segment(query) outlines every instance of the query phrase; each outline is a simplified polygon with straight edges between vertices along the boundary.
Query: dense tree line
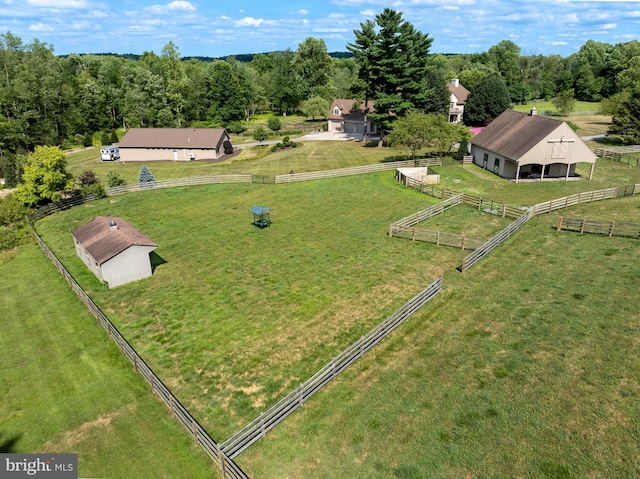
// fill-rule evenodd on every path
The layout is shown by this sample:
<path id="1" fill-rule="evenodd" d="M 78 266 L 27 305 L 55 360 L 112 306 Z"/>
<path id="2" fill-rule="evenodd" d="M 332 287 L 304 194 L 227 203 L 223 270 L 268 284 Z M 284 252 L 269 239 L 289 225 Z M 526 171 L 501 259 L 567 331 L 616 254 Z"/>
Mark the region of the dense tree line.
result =
<path id="1" fill-rule="evenodd" d="M 146 52 L 138 57 L 107 55 L 79 55 L 55 56 L 53 47 L 37 40 L 27 44 L 9 32 L 0 35 L 0 172 L 11 185 L 20 179 L 22 162 L 16 156 L 33 152 L 37 145 L 88 145 L 122 127 L 226 126 L 247 120 L 257 111 L 272 110 L 283 114 L 304 110 L 312 117 L 322 117 L 329 101 L 337 97 L 375 100 L 379 108 L 370 115 L 385 130 L 389 130 L 395 118 L 413 110 L 429 113 L 445 113 L 448 105 L 447 81 L 455 77 L 472 92 L 469 121 L 479 122 L 498 113 L 494 110 L 473 116 L 473 104 L 479 102 L 480 91 L 495 91 L 487 82 L 506 92 L 509 102 L 522 102 L 539 98 L 551 99 L 557 97 L 603 102 L 605 108 L 620 119 L 619 134 L 624 136 L 636 107 L 631 94 L 640 84 L 640 42 L 634 41 L 612 45 L 589 40 L 570 57 L 525 55 L 515 43 L 506 40 L 481 53 L 444 56 L 430 53 L 431 37 L 417 30 L 396 11 L 386 9 L 373 20 L 362 23 L 347 47 L 352 57 L 338 58 L 330 56 L 323 40 L 309 37 L 296 49 L 253 55 L 248 63 L 233 58 L 209 61 L 181 58 L 178 46 L 170 42 L 159 53 Z M 504 108 L 504 92 L 501 97 L 492 99 L 490 107 Z"/>

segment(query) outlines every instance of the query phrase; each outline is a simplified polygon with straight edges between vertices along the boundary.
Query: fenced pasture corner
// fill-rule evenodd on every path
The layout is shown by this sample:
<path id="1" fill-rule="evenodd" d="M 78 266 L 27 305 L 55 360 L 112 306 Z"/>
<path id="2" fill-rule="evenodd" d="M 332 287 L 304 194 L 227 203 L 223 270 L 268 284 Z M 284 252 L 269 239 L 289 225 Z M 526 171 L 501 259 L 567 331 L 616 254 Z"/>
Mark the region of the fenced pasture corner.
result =
<path id="1" fill-rule="evenodd" d="M 312 396 L 344 370 L 383 339 L 398 326 L 438 294 L 442 289 L 442 275 L 435 281 L 378 325 L 331 360 L 310 378 L 271 407 L 257 418 L 221 444 L 220 448 L 228 457 L 235 458 L 300 407 Z"/>

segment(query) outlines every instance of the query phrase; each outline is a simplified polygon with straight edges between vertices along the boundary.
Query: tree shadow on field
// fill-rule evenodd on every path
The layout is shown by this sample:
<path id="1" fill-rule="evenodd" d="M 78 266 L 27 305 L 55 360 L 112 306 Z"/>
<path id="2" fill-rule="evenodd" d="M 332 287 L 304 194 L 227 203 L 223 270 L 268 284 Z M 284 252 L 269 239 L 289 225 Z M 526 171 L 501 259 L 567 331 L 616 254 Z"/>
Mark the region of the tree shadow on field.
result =
<path id="1" fill-rule="evenodd" d="M 157 267 L 167 263 L 168 262 L 154 251 L 153 251 L 149 253 L 151 266 L 152 270 L 152 274 L 155 271 Z"/>
<path id="2" fill-rule="evenodd" d="M 17 451 L 16 445 L 21 438 L 22 434 L 16 435 L 7 439 L 4 439 L 4 434 L 0 432 L 0 453 L 16 453 Z"/>

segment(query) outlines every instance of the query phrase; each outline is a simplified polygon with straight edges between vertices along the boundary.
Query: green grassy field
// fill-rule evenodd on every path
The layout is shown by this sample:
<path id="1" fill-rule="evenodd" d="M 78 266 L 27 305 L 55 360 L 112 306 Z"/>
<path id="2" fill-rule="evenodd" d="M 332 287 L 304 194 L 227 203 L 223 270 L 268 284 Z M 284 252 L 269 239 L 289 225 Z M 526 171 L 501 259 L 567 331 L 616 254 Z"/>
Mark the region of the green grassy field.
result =
<path id="1" fill-rule="evenodd" d="M 191 162 L 150 162 L 146 165 L 158 180 L 175 178 L 242 173 L 260 175 L 272 175 L 287 174 L 292 170 L 298 173 L 342 168 L 353 166 L 375 164 L 387 161 L 395 161 L 400 152 L 396 149 L 371 147 L 359 142 L 327 141 L 309 141 L 299 147 L 269 155 L 259 160 L 253 159 L 262 149 L 269 147 L 246 147 L 242 154 L 230 160 L 219 163 Z M 99 150 L 91 149 L 68 155 L 68 171 L 76 177 L 85 170 L 93 170 L 105 186 L 110 170 L 119 174 L 130 184 L 137 182 L 141 163 L 100 162 Z"/>
<path id="2" fill-rule="evenodd" d="M 209 478 L 214 474 L 215 468 L 208 456 L 194 445 L 193 441 L 156 398 L 89 313 L 70 290 L 57 271 L 36 245 L 28 245 L 0 256 L 0 318 L 2 330 L 0 337 L 0 386 L 2 393 L 0 404 L 0 447 L 2 452 L 45 453 L 78 453 L 79 477 L 124 478 Z"/>
<path id="3" fill-rule="evenodd" d="M 530 113 L 531 108 L 535 107 L 539 113 L 544 113 L 548 111 L 553 112 L 557 110 L 552 101 L 538 101 L 530 103 L 514 105 L 512 108 L 517 111 Z M 576 101 L 573 110 L 574 115 L 583 112 L 589 112 L 598 111 L 600 107 L 600 102 Z"/>
<path id="4" fill-rule="evenodd" d="M 585 205 L 532 220 L 525 228 L 464 275 L 454 270 L 465 254 L 459 250 L 386 237 L 389 223 L 437 201 L 396 184 L 391 172 L 279 186 L 255 185 L 219 185 L 144 192 L 109 198 L 57 214 L 38 223 L 38 230 L 83 286 L 216 440 L 221 440 L 274 402 L 443 272 L 445 291 L 326 389 L 237 459 L 251 477 L 360 477 L 364 478 L 483 477 L 633 477 L 640 474 L 637 456 L 640 425 L 638 370 L 640 319 L 635 295 L 640 277 L 638 240 L 556 232 L 559 214 L 640 222 L 640 197 Z M 96 215 L 109 213 L 126 218 L 160 244 L 157 253 L 164 260 L 151 279 L 106 291 L 75 255 L 68 231 Z M 438 168 L 444 185 L 514 205 L 526 205 L 583 191 L 640 182 L 640 169 L 599 160 L 594 181 L 512 184 L 476 167 L 448 164 Z M 472 211 L 438 217 L 439 229 L 455 232 L 473 218 L 473 229 L 499 228 Z M 292 162 L 314 170 L 309 155 L 300 152 L 272 157 L 267 165 L 245 163 L 251 168 L 286 172 Z M 249 208 L 257 203 L 272 207 L 273 228 L 260 231 L 251 226 Z M 360 147 L 338 161 L 360 163 L 357 152 L 387 151 Z M 75 304 L 72 297 L 60 301 Z"/>

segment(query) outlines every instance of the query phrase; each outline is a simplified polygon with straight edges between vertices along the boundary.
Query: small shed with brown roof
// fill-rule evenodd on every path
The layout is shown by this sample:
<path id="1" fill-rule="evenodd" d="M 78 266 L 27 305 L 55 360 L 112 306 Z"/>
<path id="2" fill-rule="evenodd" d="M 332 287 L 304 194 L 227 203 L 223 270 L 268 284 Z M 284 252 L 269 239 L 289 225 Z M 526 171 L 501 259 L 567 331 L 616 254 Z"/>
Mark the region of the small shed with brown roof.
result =
<path id="1" fill-rule="evenodd" d="M 370 100 L 366 102 L 353 99 L 335 99 L 332 104 L 328 116 L 328 131 L 333 132 L 341 132 L 349 134 L 363 135 L 377 134 L 377 126 L 372 123 L 366 114 L 374 110 L 374 102 Z"/>
<path id="2" fill-rule="evenodd" d="M 124 219 L 113 217 L 99 216 L 72 231 L 77 254 L 100 281 L 106 282 L 110 288 L 151 276 L 152 270 L 149 253 L 156 249 L 158 245 Z"/>
<path id="3" fill-rule="evenodd" d="M 224 155 L 224 141 L 231 141 L 225 128 L 130 128 L 118 144 L 121 162 L 145 161 L 176 161 L 215 160 Z"/>
<path id="4" fill-rule="evenodd" d="M 530 114 L 507 110 L 492 122 L 471 140 L 471 151 L 474 163 L 503 177 L 517 181 L 524 178 L 542 180 L 546 178 L 567 179 L 576 176 L 576 164 L 582 162 L 591 164 L 589 179 L 592 178 L 596 160 L 596 155 L 567 123 L 563 121 L 537 115 L 534 108 Z"/>

